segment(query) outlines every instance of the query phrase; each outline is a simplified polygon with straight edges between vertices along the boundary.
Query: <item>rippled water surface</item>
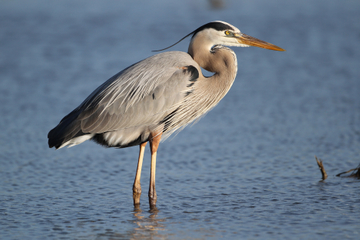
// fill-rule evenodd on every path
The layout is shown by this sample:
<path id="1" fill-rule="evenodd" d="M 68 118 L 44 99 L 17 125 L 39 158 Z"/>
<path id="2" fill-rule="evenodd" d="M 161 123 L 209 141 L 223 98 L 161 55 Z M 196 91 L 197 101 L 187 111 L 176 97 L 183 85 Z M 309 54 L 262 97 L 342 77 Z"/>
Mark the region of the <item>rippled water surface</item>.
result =
<path id="1" fill-rule="evenodd" d="M 358 239 L 360 232 L 360 210 L 359 179 L 334 177 L 338 173 L 356 167 L 360 162 L 360 34 L 360 3 L 356 1 L 284 1 L 223 1 L 222 7 L 216 8 L 213 1 L 27 1 L 14 0 L 0 2 L 0 239 L 276 239 Z M 226 21 L 238 27 L 245 33 L 283 47 L 287 52 L 277 52 L 254 48 L 236 48 L 239 68 L 238 76 L 231 90 L 218 106 L 197 123 L 160 145 L 157 164 L 157 209 L 149 210 L 147 196 L 150 154 L 146 152 L 142 177 L 143 192 L 140 208 L 135 209 L 132 204 L 132 183 L 135 172 L 138 148 L 116 149 L 105 149 L 92 142 L 87 142 L 73 148 L 55 151 L 47 146 L 47 133 L 94 89 L 114 74 L 133 63 L 154 54 L 150 51 L 168 46 L 206 22 L 219 19 Z M 329 176 L 323 183 L 313 155 L 322 159 Z M 186 51 L 188 39 L 172 49 Z"/>

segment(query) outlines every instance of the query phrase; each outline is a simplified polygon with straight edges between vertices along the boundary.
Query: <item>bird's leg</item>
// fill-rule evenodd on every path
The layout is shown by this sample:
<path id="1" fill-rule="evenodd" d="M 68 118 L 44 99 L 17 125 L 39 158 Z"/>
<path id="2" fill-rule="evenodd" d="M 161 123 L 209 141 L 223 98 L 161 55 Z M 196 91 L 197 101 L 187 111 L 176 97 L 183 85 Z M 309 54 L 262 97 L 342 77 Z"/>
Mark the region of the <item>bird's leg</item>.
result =
<path id="1" fill-rule="evenodd" d="M 149 195 L 149 200 L 150 208 L 154 208 L 156 205 L 157 197 L 155 187 L 155 182 L 156 164 L 156 160 L 157 150 L 161 139 L 162 133 L 159 133 L 155 134 L 151 134 L 149 142 L 150 142 L 151 158 L 150 180 L 149 188 L 149 192 L 148 197 Z"/>
<path id="2" fill-rule="evenodd" d="M 133 197 L 134 205 L 139 205 L 140 203 L 141 190 L 141 186 L 140 182 L 142 166 L 144 154 L 146 143 L 147 145 L 147 142 L 140 144 L 140 148 L 138 162 L 137 167 L 136 174 L 133 186 Z"/>

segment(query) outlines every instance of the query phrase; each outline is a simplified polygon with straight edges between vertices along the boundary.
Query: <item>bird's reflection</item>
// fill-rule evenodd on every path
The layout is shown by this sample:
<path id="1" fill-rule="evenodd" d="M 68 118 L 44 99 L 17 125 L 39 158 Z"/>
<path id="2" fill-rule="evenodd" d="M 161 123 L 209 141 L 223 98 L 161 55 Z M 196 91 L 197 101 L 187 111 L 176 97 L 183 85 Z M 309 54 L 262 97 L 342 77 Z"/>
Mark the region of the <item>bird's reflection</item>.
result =
<path id="1" fill-rule="evenodd" d="M 158 234 L 158 231 L 164 231 L 165 229 L 165 225 L 163 224 L 166 220 L 166 218 L 158 218 L 158 215 L 159 211 L 156 207 L 152 207 L 149 211 L 145 212 L 140 208 L 140 205 L 135 205 L 134 208 L 134 213 L 133 211 L 134 217 L 135 217 L 134 222 L 138 227 L 134 229 L 136 233 L 137 232 L 142 233 L 146 232 L 153 231 L 153 234 Z M 147 216 L 148 213 L 151 214 Z"/>
<path id="2" fill-rule="evenodd" d="M 110 239 L 152 239 L 167 238 L 167 234 L 169 234 L 165 232 L 165 224 L 166 218 L 158 218 L 158 214 L 160 211 L 155 207 L 154 207 L 147 211 L 143 211 L 140 207 L 140 205 L 136 205 L 132 213 L 133 215 L 133 219 L 129 221 L 135 224 L 134 228 L 125 232 L 125 233 L 120 229 L 117 231 L 107 229 L 106 233 L 97 234 L 97 237 L 101 239 L 105 237 L 105 238 Z"/>

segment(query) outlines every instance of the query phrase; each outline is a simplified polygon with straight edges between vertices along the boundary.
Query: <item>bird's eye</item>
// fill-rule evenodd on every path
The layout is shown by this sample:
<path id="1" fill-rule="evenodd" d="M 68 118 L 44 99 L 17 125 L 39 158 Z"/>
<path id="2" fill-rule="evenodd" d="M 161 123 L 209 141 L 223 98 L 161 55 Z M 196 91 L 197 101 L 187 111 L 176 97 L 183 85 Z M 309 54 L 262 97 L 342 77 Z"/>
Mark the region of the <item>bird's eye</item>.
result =
<path id="1" fill-rule="evenodd" d="M 229 36 L 231 34 L 230 31 L 226 30 L 228 31 L 225 31 L 225 35 Z"/>

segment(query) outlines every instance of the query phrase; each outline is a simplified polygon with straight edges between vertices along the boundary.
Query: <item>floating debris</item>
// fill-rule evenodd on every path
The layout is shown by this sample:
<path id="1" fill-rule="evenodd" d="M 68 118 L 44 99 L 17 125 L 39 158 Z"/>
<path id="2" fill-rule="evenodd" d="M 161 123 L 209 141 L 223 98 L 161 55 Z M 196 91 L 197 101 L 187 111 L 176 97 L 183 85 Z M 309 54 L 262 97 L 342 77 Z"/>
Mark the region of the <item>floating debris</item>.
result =
<path id="1" fill-rule="evenodd" d="M 320 170 L 322 174 L 322 181 L 323 181 L 327 178 L 327 174 L 323 165 L 322 160 L 317 158 L 317 156 L 315 156 L 315 158 L 319 167 Z"/>
<path id="2" fill-rule="evenodd" d="M 340 173 L 335 176 L 339 177 L 352 177 L 360 179 L 360 163 L 357 168 L 351 169 L 345 172 Z M 348 173 L 351 172 L 353 172 L 349 175 L 343 176 L 340 176 Z"/>

